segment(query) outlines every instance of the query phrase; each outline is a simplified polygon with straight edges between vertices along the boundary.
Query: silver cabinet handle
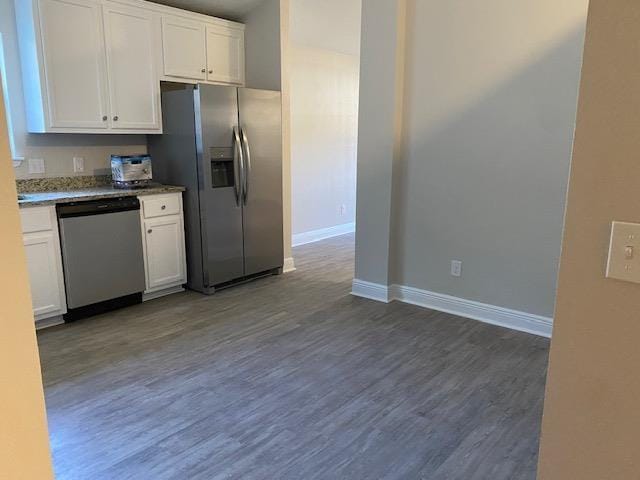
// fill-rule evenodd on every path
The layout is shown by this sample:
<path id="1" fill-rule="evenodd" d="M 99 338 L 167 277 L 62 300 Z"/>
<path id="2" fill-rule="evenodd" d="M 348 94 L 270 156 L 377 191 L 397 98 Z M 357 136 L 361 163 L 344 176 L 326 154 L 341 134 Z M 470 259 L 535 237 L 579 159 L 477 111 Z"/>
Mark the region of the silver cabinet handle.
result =
<path id="1" fill-rule="evenodd" d="M 166 205 L 162 205 L 161 208 L 161 210 L 165 210 L 166 209 Z"/>
<path id="2" fill-rule="evenodd" d="M 237 126 L 233 128 L 234 164 L 234 190 L 237 206 L 240 206 L 241 198 L 241 190 L 240 192 L 242 178 L 244 177 L 244 159 L 239 130 Z"/>
<path id="3" fill-rule="evenodd" d="M 119 119 L 119 118 L 117 115 L 113 117 L 114 122 L 115 121 L 118 121 Z"/>
<path id="4" fill-rule="evenodd" d="M 146 233 L 151 234 L 153 230 L 151 229 L 150 229 L 146 231 L 148 232 Z"/>
<path id="5" fill-rule="evenodd" d="M 108 120 L 108 116 L 106 115 L 105 114 L 102 118 L 103 121 L 107 121 Z"/>
<path id="6" fill-rule="evenodd" d="M 251 163 L 251 156 L 248 139 L 245 129 L 241 129 L 244 148 L 244 153 L 246 157 L 246 167 L 244 175 L 243 191 L 244 191 L 243 197 L 244 203 L 246 206 L 248 198 L 250 185 Z"/>

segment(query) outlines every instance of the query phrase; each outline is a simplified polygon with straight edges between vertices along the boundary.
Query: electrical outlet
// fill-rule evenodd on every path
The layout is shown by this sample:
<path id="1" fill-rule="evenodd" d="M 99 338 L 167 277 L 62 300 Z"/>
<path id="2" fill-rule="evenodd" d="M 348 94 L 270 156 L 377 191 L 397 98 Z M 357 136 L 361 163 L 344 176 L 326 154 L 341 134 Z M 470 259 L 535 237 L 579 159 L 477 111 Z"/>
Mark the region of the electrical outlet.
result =
<path id="1" fill-rule="evenodd" d="M 345 204 L 342 204 L 340 207 L 340 215 L 343 216 L 347 213 L 346 212 L 347 208 Z"/>
<path id="2" fill-rule="evenodd" d="M 461 277 L 462 271 L 462 261 L 452 260 L 451 263 L 451 275 L 455 277 Z"/>
<path id="3" fill-rule="evenodd" d="M 84 158 L 82 157 L 75 157 L 74 156 L 73 161 L 74 172 L 79 173 L 84 172 Z"/>
<path id="4" fill-rule="evenodd" d="M 45 164 L 43 159 L 39 158 L 30 158 L 32 159 L 28 159 L 28 170 L 29 174 L 44 174 L 45 172 Z"/>

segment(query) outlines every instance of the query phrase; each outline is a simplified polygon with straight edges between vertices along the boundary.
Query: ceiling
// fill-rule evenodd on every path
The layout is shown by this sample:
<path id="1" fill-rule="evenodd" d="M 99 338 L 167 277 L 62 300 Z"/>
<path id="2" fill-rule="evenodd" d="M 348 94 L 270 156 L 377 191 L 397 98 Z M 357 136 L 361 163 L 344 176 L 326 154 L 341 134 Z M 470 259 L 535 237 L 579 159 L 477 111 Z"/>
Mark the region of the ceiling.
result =
<path id="1" fill-rule="evenodd" d="M 240 20 L 250 11 L 264 0 L 150 0 L 154 2 L 183 9 L 205 14 L 224 18 L 232 20 Z"/>

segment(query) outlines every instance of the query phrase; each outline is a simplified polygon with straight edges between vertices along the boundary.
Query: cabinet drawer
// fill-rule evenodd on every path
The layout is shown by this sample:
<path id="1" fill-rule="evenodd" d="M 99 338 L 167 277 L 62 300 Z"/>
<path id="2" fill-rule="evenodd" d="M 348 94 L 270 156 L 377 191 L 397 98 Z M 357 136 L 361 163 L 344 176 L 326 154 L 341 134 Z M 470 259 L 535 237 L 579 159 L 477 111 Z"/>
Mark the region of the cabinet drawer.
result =
<path id="1" fill-rule="evenodd" d="M 22 233 L 29 233 L 47 231 L 51 231 L 54 227 L 53 223 L 55 220 L 55 214 L 52 212 L 54 207 L 33 207 L 31 208 L 24 208 L 20 209 L 20 212 L 22 228 Z"/>
<path id="2" fill-rule="evenodd" d="M 181 198 L 180 194 L 171 194 L 173 195 L 168 195 L 148 197 L 142 197 L 141 202 L 143 206 L 143 212 L 144 218 L 151 218 L 169 215 L 176 215 L 181 213 Z"/>

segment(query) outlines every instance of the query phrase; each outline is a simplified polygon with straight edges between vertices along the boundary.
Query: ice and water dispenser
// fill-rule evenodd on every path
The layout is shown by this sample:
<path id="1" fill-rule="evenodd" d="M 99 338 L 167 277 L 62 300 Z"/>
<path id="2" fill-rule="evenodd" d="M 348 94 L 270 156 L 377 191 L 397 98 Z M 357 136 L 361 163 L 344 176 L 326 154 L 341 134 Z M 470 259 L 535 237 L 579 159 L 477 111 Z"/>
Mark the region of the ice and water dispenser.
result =
<path id="1" fill-rule="evenodd" d="M 234 163 L 233 148 L 219 147 L 210 148 L 211 162 L 211 182 L 212 188 L 218 188 L 233 187 L 235 183 Z"/>

